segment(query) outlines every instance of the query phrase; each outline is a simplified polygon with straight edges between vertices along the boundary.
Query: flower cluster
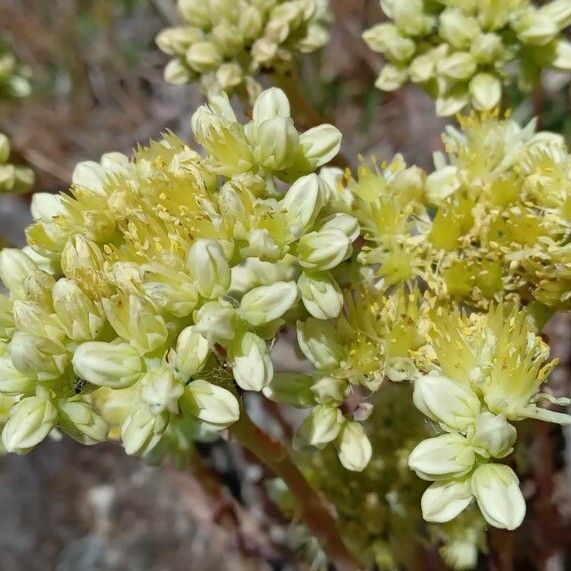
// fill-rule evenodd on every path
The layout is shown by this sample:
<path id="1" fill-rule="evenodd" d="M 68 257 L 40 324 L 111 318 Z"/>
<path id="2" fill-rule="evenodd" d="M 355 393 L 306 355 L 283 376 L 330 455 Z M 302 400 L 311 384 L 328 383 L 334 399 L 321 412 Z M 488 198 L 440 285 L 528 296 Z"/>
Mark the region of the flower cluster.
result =
<path id="1" fill-rule="evenodd" d="M 463 301 L 474 307 L 486 308 L 490 301 L 512 297 L 525 304 L 535 302 L 552 310 L 569 308 L 570 221 L 571 157 L 563 138 L 553 133 L 535 131 L 534 121 L 523 128 L 511 120 L 488 114 L 461 117 L 460 129 L 449 127 L 443 137 L 446 153 L 435 153 L 435 170 L 429 174 L 416 167 L 408 167 L 400 156 L 388 165 L 360 166 L 356 179 L 344 177 L 340 170 L 328 169 L 328 176 L 335 191 L 336 208 L 358 217 L 364 242 L 358 254 L 358 262 L 378 279 L 377 286 L 385 290 L 399 284 L 414 285 L 419 282 L 439 299 Z"/>
<path id="2" fill-rule="evenodd" d="M 183 84 L 200 79 L 204 90 L 210 94 L 222 92 L 237 93 L 252 100 L 259 94 L 261 88 L 256 78 L 259 73 L 276 71 L 282 73 L 290 71 L 294 54 L 315 51 L 327 42 L 330 17 L 327 0 L 178 0 L 178 7 L 187 25 L 166 29 L 159 34 L 156 41 L 161 50 L 172 57 L 165 70 L 165 78 L 170 83 Z"/>
<path id="3" fill-rule="evenodd" d="M 422 441 L 411 453 L 408 461 L 411 468 L 423 479 L 434 482 L 425 492 L 422 499 L 423 516 L 429 522 L 447 522 L 454 518 L 475 499 L 482 514 L 491 526 L 513 530 L 519 526 L 525 514 L 525 504 L 516 474 L 508 465 L 496 463 L 511 453 L 518 434 L 512 422 L 532 418 L 564 424 L 571 424 L 571 416 L 538 407 L 541 402 L 569 403 L 568 399 L 556 399 L 538 391 L 556 362 L 548 362 L 549 349 L 541 339 L 530 331 L 526 313 L 519 308 L 497 305 L 484 314 L 474 313 L 468 316 L 457 310 L 437 308 L 432 321 L 432 330 L 429 336 L 434 368 L 414 381 L 414 405 L 441 430 L 443 434 Z"/>
<path id="4" fill-rule="evenodd" d="M 31 88 L 28 70 L 19 64 L 8 44 L 0 39 L 0 100 L 7 100 L 26 97 L 30 94 Z M 35 177 L 30 168 L 14 165 L 9 162 L 10 152 L 10 143 L 8 137 L 0 131 L 0 192 L 28 192 L 33 186 Z"/>
<path id="5" fill-rule="evenodd" d="M 442 116 L 453 115 L 469 104 L 479 111 L 490 110 L 501 102 L 503 86 L 514 82 L 514 69 L 520 90 L 529 91 L 538 83 L 543 68 L 553 68 L 565 71 L 571 71 L 571 43 L 563 38 L 562 31 L 571 24 L 571 4 L 566 0 L 554 0 L 538 8 L 529 0 L 507 0 L 503 2 L 471 0 L 381 0 L 381 7 L 391 22 L 376 25 L 362 35 L 370 48 L 383 54 L 387 61 L 376 83 L 377 88 L 386 91 L 396 90 L 408 81 L 421 85 L 436 101 L 436 113 Z"/>
<path id="6" fill-rule="evenodd" d="M 7 450 L 25 454 L 56 428 L 89 445 L 120 434 L 128 454 L 147 454 L 162 448 L 166 440 L 174 446 L 189 447 L 189 440 L 225 428 L 237 420 L 239 413 L 238 390 L 260 391 L 271 382 L 274 371 L 269 349 L 278 329 L 289 320 L 309 313 L 319 320 L 337 316 L 343 303 L 333 272 L 350 255 L 359 224 L 350 216 L 329 210 L 330 188 L 314 171 L 335 155 L 340 145 L 340 132 L 327 124 L 299 134 L 289 116 L 289 104 L 283 92 L 272 88 L 256 99 L 252 121 L 242 126 L 236 119 L 226 97 L 217 96 L 195 113 L 192 121 L 195 137 L 208 153 L 203 158 L 172 134 L 136 152 L 133 160 L 115 152 L 102 157 L 101 163 L 85 162 L 76 167 L 70 194 L 35 194 L 32 206 L 34 222 L 27 230 L 28 246 L 22 250 L 4 249 L 0 255 L 0 275 L 11 296 L 1 298 L 2 364 L 3 370 L 1 392 L 15 400 L 1 438 Z"/>
<path id="7" fill-rule="evenodd" d="M 407 383 L 393 383 L 385 386 L 382 392 L 375 395 L 371 401 L 372 411 L 367 423 L 373 451 L 372 460 L 362 472 L 346 471 L 331 448 L 309 452 L 298 450 L 295 458 L 312 484 L 333 501 L 338 517 L 342 535 L 353 552 L 358 554 L 368 569 L 376 565 L 380 569 L 395 570 L 414 566 L 415 549 L 402 549 L 402 545 L 412 545 L 418 540 L 422 519 L 420 504 L 425 485 L 408 467 L 407 459 L 418 442 L 429 437 L 433 431 L 412 403 L 412 386 Z M 479 552 L 485 542 L 483 520 L 474 507 L 468 509 L 453 521 L 446 524 L 432 524 L 427 532 L 441 543 L 440 551 L 445 561 L 455 569 L 475 568 Z M 270 487 L 271 496 L 288 516 L 294 515 L 295 504 L 287 489 L 281 481 L 273 481 Z M 297 540 L 310 554 L 312 561 L 326 560 L 325 556 L 316 551 L 306 533 Z M 326 564 L 315 568 L 327 569 Z"/>

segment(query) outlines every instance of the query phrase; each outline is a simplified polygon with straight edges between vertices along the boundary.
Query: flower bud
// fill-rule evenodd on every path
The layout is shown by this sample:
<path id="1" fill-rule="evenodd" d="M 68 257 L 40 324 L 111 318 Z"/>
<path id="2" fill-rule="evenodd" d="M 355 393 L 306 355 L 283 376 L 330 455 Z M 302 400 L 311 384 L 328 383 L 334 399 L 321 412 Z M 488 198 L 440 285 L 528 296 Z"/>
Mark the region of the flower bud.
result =
<path id="1" fill-rule="evenodd" d="M 303 375 L 298 373 L 283 372 L 274 374 L 269 385 L 262 389 L 264 396 L 270 400 L 285 405 L 301 408 L 309 407 L 315 405 L 315 399 L 311 387 L 313 383 L 313 378 L 307 375 Z"/>
<path id="2" fill-rule="evenodd" d="M 293 120 L 289 117 L 276 117 L 264 121 L 257 125 L 256 130 L 256 136 L 254 148 L 254 157 L 259 164 L 268 169 L 274 171 L 281 171 L 287 169 L 292 165 L 299 143 L 299 135 L 294 125 Z"/>
<path id="3" fill-rule="evenodd" d="M 410 76 L 410 80 L 414 83 L 422 83 L 427 82 L 434 77 L 436 63 L 430 52 L 416 57 L 410 64 L 408 70 Z"/>
<path id="4" fill-rule="evenodd" d="M 439 204 L 455 192 L 460 188 L 460 183 L 458 169 L 456 166 L 445 166 L 428 175 L 426 182 L 426 187 L 427 197 L 431 204 Z"/>
<path id="5" fill-rule="evenodd" d="M 107 386 L 117 389 L 128 387 L 137 381 L 144 372 L 144 363 L 135 350 L 126 343 L 87 342 L 77 347 L 73 356 L 72 362 L 75 374 L 81 379 L 99 386 Z"/>
<path id="6" fill-rule="evenodd" d="M 465 479 L 439 482 L 434 482 L 424 493 L 421 500 L 421 507 L 424 520 L 428 522 L 443 523 L 450 521 L 459 515 L 472 501 L 473 497 L 469 477 Z"/>
<path id="7" fill-rule="evenodd" d="M 43 337 L 60 342 L 64 341 L 65 335 L 60 322 L 55 315 L 48 312 L 39 303 L 32 301 L 22 301 L 16 300 L 14 304 L 13 308 L 16 327 L 20 330 L 39 337 Z"/>
<path id="8" fill-rule="evenodd" d="M 4 133 L 0 133 L 0 164 L 6 163 L 10 155 L 10 143 L 8 137 Z"/>
<path id="9" fill-rule="evenodd" d="M 13 336 L 9 346 L 10 355 L 15 368 L 27 377 L 41 381 L 55 380 L 63 374 L 69 361 L 69 356 L 65 348 L 60 342 L 17 330 Z"/>
<path id="10" fill-rule="evenodd" d="M 480 455 L 486 457 L 503 458 L 512 452 L 517 433 L 515 427 L 508 423 L 504 417 L 495 415 L 489 412 L 484 412 L 478 416 L 476 420 L 474 433 L 471 439 L 472 444 Z"/>
<path id="11" fill-rule="evenodd" d="M 0 341 L 9 341 L 16 329 L 13 312 L 13 305 L 11 300 L 7 297 L 1 294 L 0 295 Z"/>
<path id="12" fill-rule="evenodd" d="M 105 196 L 105 182 L 107 174 L 104 168 L 99 163 L 92 161 L 85 161 L 77 164 L 72 174 L 72 184 L 76 187 L 87 189 L 99 195 Z"/>
<path id="13" fill-rule="evenodd" d="M 207 339 L 210 346 L 219 341 L 226 341 L 232 339 L 235 334 L 236 311 L 228 302 L 224 301 L 208 302 L 200 308 L 196 313 L 194 318 L 195 322 L 195 331 L 201 334 Z"/>
<path id="14" fill-rule="evenodd" d="M 203 380 L 197 380 L 188 384 L 180 401 L 180 406 L 184 413 L 197 418 L 204 422 L 209 426 L 215 429 L 220 430 L 226 428 L 238 420 L 240 413 L 239 403 L 232 393 L 223 388 Z"/>
<path id="15" fill-rule="evenodd" d="M 0 394 L 11 396 L 28 395 L 35 392 L 36 382 L 24 375 L 15 368 L 10 357 L 8 356 L 0 357 Z"/>
<path id="16" fill-rule="evenodd" d="M 109 430 L 107 423 L 90 405 L 83 401 L 75 400 L 62 401 L 59 407 L 59 427 L 72 438 L 78 442 L 85 445 L 93 445 L 105 441 L 107 438 Z"/>
<path id="17" fill-rule="evenodd" d="M 526 508 L 525 501 L 519 487 L 519 481 L 516 475 L 510 467 L 498 464 L 486 464 L 477 468 L 474 472 L 471 479 L 472 490 L 482 514 L 488 523 L 496 528 L 513 530 L 520 526 L 525 515 Z"/>
<path id="18" fill-rule="evenodd" d="M 279 117 L 285 118 L 290 117 L 290 103 L 285 93 L 280 89 L 274 87 L 263 91 L 256 99 L 253 106 L 253 119 L 258 125 L 265 121 Z"/>
<path id="19" fill-rule="evenodd" d="M 339 287 L 334 279 L 329 272 L 305 271 L 298 280 L 298 286 L 302 299 L 303 303 L 307 310 L 313 317 L 324 320 L 333 318 L 339 315 L 343 306 L 343 296 Z"/>
<path id="20" fill-rule="evenodd" d="M 461 432 L 473 423 L 480 411 L 481 406 L 480 401 L 471 389 L 444 376 L 426 375 L 415 380 L 413 399 L 415 405 L 425 416 L 454 430 Z"/>
<path id="21" fill-rule="evenodd" d="M 339 406 L 343 404 L 349 392 L 348 380 L 327 375 L 323 375 L 318 377 L 311 385 L 311 392 L 313 393 L 315 401 L 319 404 L 334 405 Z"/>
<path id="22" fill-rule="evenodd" d="M 130 343 L 132 347 L 142 355 L 149 353 L 165 344 L 168 334 L 167 327 L 162 316 L 158 314 L 149 302 L 136 295 L 118 294 L 112 298 L 103 299 L 102 303 L 107 319 L 119 336 Z"/>
<path id="23" fill-rule="evenodd" d="M 440 14 L 439 19 L 440 25 L 439 32 L 440 36 L 450 43 L 456 48 L 461 49 L 470 47 L 471 43 L 480 33 L 480 27 L 476 19 L 466 15 L 459 9 L 448 8 Z"/>
<path id="24" fill-rule="evenodd" d="M 105 320 L 100 309 L 95 304 L 83 291 L 76 281 L 62 278 L 56 282 L 52 291 L 54 308 L 57 316 L 69 338 L 78 341 L 94 340 L 99 334 L 105 324 Z"/>
<path id="25" fill-rule="evenodd" d="M 322 124 L 322 125 L 312 128 L 300 135 L 299 142 L 302 148 L 305 161 L 307 161 L 312 171 L 326 164 L 334 158 L 339 152 L 342 139 L 342 133 L 335 127 L 328 124 Z"/>
<path id="26" fill-rule="evenodd" d="M 396 65 L 388 63 L 383 67 L 375 83 L 375 87 L 383 91 L 391 92 L 400 88 L 407 80 L 409 76 L 408 66 L 404 65 Z"/>
<path id="27" fill-rule="evenodd" d="M 522 43 L 534 46 L 543 46 L 547 44 L 555 38 L 559 31 L 557 24 L 552 18 L 540 11 L 529 10 L 516 20 L 512 26 L 516 33 L 518 38 Z"/>
<path id="28" fill-rule="evenodd" d="M 472 104 L 476 110 L 483 111 L 488 111 L 499 105 L 502 93 L 502 87 L 500 79 L 492 74 L 484 73 L 479 73 L 470 80 L 469 90 Z"/>
<path id="29" fill-rule="evenodd" d="M 209 345 L 208 341 L 204 336 L 197 332 L 195 326 L 190 326 L 181 331 L 177 339 L 176 350 L 170 357 L 173 365 L 183 380 L 187 380 L 201 371 L 209 354 Z"/>
<path id="30" fill-rule="evenodd" d="M 187 263 L 192 273 L 197 285 L 198 291 L 202 297 L 209 299 L 214 299 L 224 295 L 230 286 L 231 276 L 230 268 L 222 247 L 220 243 L 214 240 L 199 239 L 191 247 L 188 254 Z"/>
<path id="31" fill-rule="evenodd" d="M 121 436 L 125 452 L 129 455 L 143 455 L 154 449 L 160 441 L 168 425 L 169 419 L 168 413 L 156 415 L 151 412 L 149 404 L 141 403 L 135 407 L 131 414 L 127 417 L 122 426 Z"/>
<path id="32" fill-rule="evenodd" d="M 0 164 L 0 192 L 14 192 L 16 179 L 16 170 L 14 164 Z"/>
<path id="33" fill-rule="evenodd" d="M 97 244 L 81 235 L 77 235 L 68 241 L 62 252 L 61 261 L 61 266 L 64 273 L 67 277 L 81 277 L 81 270 L 91 270 L 96 271 L 102 269 L 104 260 L 102 252 Z"/>
<path id="34" fill-rule="evenodd" d="M 392 4 L 392 17 L 398 29 L 404 34 L 408 36 L 415 36 L 424 34 L 430 29 L 431 23 L 424 13 L 423 0 L 399 0 Z"/>
<path id="35" fill-rule="evenodd" d="M 33 194 L 31 204 L 31 213 L 34 220 L 38 220 L 42 218 L 50 218 L 62 214 L 64 211 L 62 204 L 61 196 L 49 193 L 41 192 L 37 192 Z"/>
<path id="36" fill-rule="evenodd" d="M 183 85 L 191 82 L 193 78 L 193 73 L 181 59 L 177 58 L 172 58 L 167 64 L 164 69 L 164 78 L 166 82 L 175 85 Z"/>
<path id="37" fill-rule="evenodd" d="M 363 38 L 371 50 L 382 53 L 389 61 L 396 62 L 407 62 L 412 58 L 415 52 L 416 48 L 415 42 L 410 39 L 403 36 L 393 24 L 383 23 L 366 30 L 363 34 Z"/>
<path id="38" fill-rule="evenodd" d="M 193 69 L 199 73 L 205 73 L 217 68 L 222 62 L 222 55 L 217 47 L 214 43 L 207 41 L 201 41 L 193 44 L 186 52 L 186 60 L 192 69 Z"/>
<path id="39" fill-rule="evenodd" d="M 222 56 L 228 59 L 237 56 L 243 45 L 242 39 L 236 26 L 230 24 L 226 21 L 222 20 L 214 26 L 211 32 L 211 36 L 215 45 L 218 49 Z"/>
<path id="40" fill-rule="evenodd" d="M 177 415 L 179 410 L 178 405 L 178 401 L 184 392 L 184 387 L 182 383 L 175 379 L 171 370 L 167 367 L 160 367 L 149 371 L 140 379 L 141 391 L 141 399 L 149 405 L 150 412 L 155 416 L 167 411 Z"/>
<path id="41" fill-rule="evenodd" d="M 15 404 L 10 412 L 10 417 L 2 432 L 2 441 L 7 451 L 19 454 L 25 454 L 46 438 L 56 424 L 58 416 L 56 408 L 50 400 L 42 397 L 30 396 Z"/>
<path id="42" fill-rule="evenodd" d="M 322 448 L 327 444 L 336 439 L 341 429 L 343 418 L 341 412 L 338 408 L 325 405 L 317 405 L 303 422 L 299 429 L 299 436 L 310 445 Z"/>
<path id="43" fill-rule="evenodd" d="M 355 242 L 361 231 L 358 220 L 354 217 L 344 213 L 335 213 L 323 220 L 320 224 L 319 230 L 339 230 L 347 236 L 351 242 Z M 407 188 L 411 188 L 410 179 Z"/>
<path id="44" fill-rule="evenodd" d="M 244 74 L 241 67 L 235 62 L 229 62 L 221 65 L 216 72 L 216 79 L 222 91 L 230 91 L 240 85 L 244 80 Z"/>
<path id="45" fill-rule="evenodd" d="M 364 470 L 370 461 L 372 454 L 372 446 L 361 424 L 354 422 L 346 422 L 342 429 L 338 439 L 338 453 L 340 461 L 345 468 L 352 471 L 360 472 Z"/>
<path id="46" fill-rule="evenodd" d="M 552 64 L 554 68 L 564 71 L 571 71 L 571 42 L 564 40 L 560 40 L 557 42 L 556 49 L 555 58 Z"/>
<path id="47" fill-rule="evenodd" d="M 185 26 L 183 27 L 176 27 L 165 29 L 158 34 L 155 41 L 160 50 L 165 53 L 171 55 L 184 55 L 193 44 L 202 40 L 204 36 L 201 30 Z"/>
<path id="48" fill-rule="evenodd" d="M 178 8 L 184 19 L 191 25 L 200 28 L 208 28 L 211 23 L 209 7 L 209 2 L 204 2 L 204 0 L 178 0 Z"/>
<path id="49" fill-rule="evenodd" d="M 239 30 L 245 41 L 256 39 L 261 33 L 264 23 L 260 9 L 252 5 L 249 5 L 240 11 L 238 25 Z"/>
<path id="50" fill-rule="evenodd" d="M 473 76 L 477 67 L 476 63 L 472 55 L 466 52 L 457 52 L 440 60 L 437 65 L 437 70 L 438 74 L 448 79 L 454 80 L 456 81 L 465 80 Z"/>
<path id="51" fill-rule="evenodd" d="M 296 236 L 313 223 L 323 205 L 324 200 L 322 184 L 318 176 L 314 174 L 310 174 L 296 180 L 291 186 L 280 203 L 280 207 L 285 210 L 285 215 L 291 233 Z"/>
<path id="52" fill-rule="evenodd" d="M 499 35 L 492 33 L 487 33 L 485 34 L 481 34 L 473 40 L 470 50 L 470 52 L 475 59 L 479 64 L 490 64 L 501 58 L 504 49 L 501 37 Z"/>
<path id="53" fill-rule="evenodd" d="M 293 306 L 298 297 L 298 290 L 295 282 L 277 282 L 271 285 L 257 287 L 245 294 L 242 299 L 238 311 L 239 316 L 253 326 L 258 326 L 267 324 L 279 318 Z"/>
<path id="54" fill-rule="evenodd" d="M 408 460 L 409 467 L 416 472 L 419 477 L 426 480 L 445 480 L 451 478 L 459 478 L 468 473 L 473 467 L 476 457 L 473 449 L 463 436 L 456 434 L 445 434 L 440 436 L 424 440 L 413 449 Z"/>
<path id="55" fill-rule="evenodd" d="M 312 232 L 303 236 L 299 241 L 298 248 L 298 259 L 301 266 L 308 269 L 327 270 L 334 268 L 350 256 L 352 251 L 351 242 L 347 236 L 339 230 L 333 229 L 327 229 L 317 232 Z"/>
<path id="56" fill-rule="evenodd" d="M 201 106 L 194 114 L 192 118 L 192 128 L 197 142 L 204 147 L 213 158 L 219 163 L 217 167 L 220 173 L 229 176 L 250 171 L 253 164 L 253 158 L 252 151 L 244 133 L 244 128 L 237 122 L 227 98 L 221 95 L 209 98 L 209 106 Z"/>
<path id="57" fill-rule="evenodd" d="M 232 365 L 232 369 L 235 381 L 243 390 L 260 391 L 271 382 L 273 374 L 273 364 L 265 341 L 251 332 L 247 332 L 234 341 L 231 347 Z"/>
<path id="58" fill-rule="evenodd" d="M 19 298 L 24 297 L 23 284 L 26 277 L 31 273 L 38 270 L 37 265 L 24 253 L 21 250 L 13 248 L 4 248 L 0 253 L 0 278 L 4 284 L 10 291 L 12 297 Z"/>
<path id="59" fill-rule="evenodd" d="M 306 321 L 297 323 L 297 338 L 299 346 L 304 355 L 312 362 L 317 369 L 322 370 L 329 370 L 338 367 L 340 362 L 344 356 L 344 350 L 336 330 L 332 323 L 311 318 Z"/>
<path id="60" fill-rule="evenodd" d="M 157 307 L 178 317 L 185 317 L 191 314 L 198 301 L 198 294 L 196 284 L 187 273 L 165 264 L 152 262 L 139 267 L 143 291 L 146 295 Z"/>
<path id="61" fill-rule="evenodd" d="M 539 11 L 542 15 L 546 16 L 554 22 L 559 30 L 563 30 L 571 25 L 571 3 L 567 0 L 552 0 L 552 1 L 542 6 Z"/>

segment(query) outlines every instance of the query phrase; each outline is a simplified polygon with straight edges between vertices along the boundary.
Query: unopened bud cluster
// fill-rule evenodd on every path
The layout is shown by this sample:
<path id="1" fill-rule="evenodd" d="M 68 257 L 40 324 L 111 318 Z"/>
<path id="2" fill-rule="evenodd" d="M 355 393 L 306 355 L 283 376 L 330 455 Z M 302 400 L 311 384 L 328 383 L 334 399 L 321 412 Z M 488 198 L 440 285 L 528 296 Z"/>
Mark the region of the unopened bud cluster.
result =
<path id="1" fill-rule="evenodd" d="M 172 57 L 165 70 L 165 79 L 172 84 L 184 84 L 200 79 L 204 90 L 210 94 L 222 92 L 232 93 L 236 92 L 253 100 L 262 89 L 256 78 L 260 73 L 289 71 L 295 54 L 312 52 L 325 45 L 328 39 L 328 26 L 330 19 L 327 0 L 178 0 L 178 8 L 185 21 L 185 25 L 167 29 L 159 34 L 156 41 L 161 50 Z"/>
<path id="2" fill-rule="evenodd" d="M 381 72 L 376 84 L 379 89 L 386 91 L 396 90 L 408 81 L 421 85 L 436 101 L 437 114 L 443 116 L 453 115 L 470 103 L 478 111 L 490 110 L 501 102 L 504 86 L 516 83 L 521 90 L 528 92 L 537 84 L 544 68 L 552 68 L 565 71 L 571 71 L 571 43 L 565 39 L 563 32 L 571 23 L 571 3 L 567 0 L 553 0 L 538 7 L 529 0 L 508 0 L 501 2 L 470 0 L 381 0 L 381 7 L 390 21 L 374 26 L 362 35 L 370 48 L 383 54 L 387 62 Z"/>

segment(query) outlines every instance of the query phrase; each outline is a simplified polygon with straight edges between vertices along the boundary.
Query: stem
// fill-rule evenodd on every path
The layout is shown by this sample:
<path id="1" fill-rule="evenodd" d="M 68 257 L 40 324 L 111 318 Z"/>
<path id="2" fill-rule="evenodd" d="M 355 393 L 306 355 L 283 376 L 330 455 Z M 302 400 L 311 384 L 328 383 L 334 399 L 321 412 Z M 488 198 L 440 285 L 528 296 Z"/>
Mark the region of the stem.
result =
<path id="1" fill-rule="evenodd" d="M 337 527 L 337 522 L 330 507 L 326 503 L 311 486 L 291 459 L 285 447 L 265 433 L 252 422 L 243 408 L 240 418 L 230 429 L 235 438 L 281 478 L 285 481 L 297 501 L 301 516 L 310 530 L 319 540 L 330 561 L 334 563 L 339 571 L 360 571 L 364 568 L 353 556 L 344 544 Z"/>

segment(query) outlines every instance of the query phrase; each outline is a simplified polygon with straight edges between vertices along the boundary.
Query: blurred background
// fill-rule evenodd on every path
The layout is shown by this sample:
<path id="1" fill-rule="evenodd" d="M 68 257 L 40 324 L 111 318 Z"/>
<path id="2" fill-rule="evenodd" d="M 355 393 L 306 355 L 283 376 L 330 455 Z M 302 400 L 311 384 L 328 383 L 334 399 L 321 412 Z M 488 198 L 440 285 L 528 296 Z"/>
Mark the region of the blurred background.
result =
<path id="1" fill-rule="evenodd" d="M 45 443 L 26 457 L 6 456 L 0 459 L 0 571 L 183 570 L 208 571 L 306 569 L 291 551 L 291 530 L 257 484 L 269 475 L 232 444 L 221 442 L 198 451 L 192 468 L 146 467 L 139 459 L 126 457 L 118 445 L 105 444 L 86 449 L 67 439 Z M 0 129 L 11 137 L 17 161 L 33 168 L 37 176 L 36 190 L 57 192 L 66 188 L 76 162 L 96 159 L 104 152 L 129 150 L 168 128 L 188 138 L 191 112 L 203 101 L 197 86 L 175 87 L 163 82 L 162 71 L 167 58 L 153 45 L 158 30 L 178 22 L 174 0 L 0 0 L 0 36 L 7 38 L 18 57 L 33 73 L 33 96 L 20 102 L 0 102 Z M 343 131 L 345 156 L 373 156 L 382 160 L 401 152 L 408 162 L 430 167 L 433 151 L 438 150 L 444 123 L 434 116 L 432 101 L 413 86 L 385 95 L 372 86 L 382 61 L 361 40 L 362 31 L 382 18 L 377 0 L 330 0 L 336 17 L 328 47 L 300 61 L 301 87 L 323 115 Z M 531 468 L 534 500 L 522 538 L 533 546 L 534 557 L 516 558 L 516 569 L 571 570 L 571 451 L 563 430 L 556 426 L 537 425 L 533 442 L 536 465 Z M 555 76 L 545 78 L 540 115 L 541 126 L 571 136 L 570 90 L 567 79 Z M 571 394 L 571 323 L 564 316 L 555 318 L 547 331 L 561 364 L 554 374 L 555 393 Z M 29 197 L 0 196 L 0 225 L 3 235 L 15 244 L 23 244 L 23 229 L 29 223 Z M 527 120 L 539 110 L 523 100 L 514 112 L 517 119 Z M 441 562 L 427 558 L 426 568 L 443 569 Z M 501 568 L 501 561 L 483 560 L 482 567 Z M 220 482 L 213 474 L 214 470 L 223 476 Z"/>

